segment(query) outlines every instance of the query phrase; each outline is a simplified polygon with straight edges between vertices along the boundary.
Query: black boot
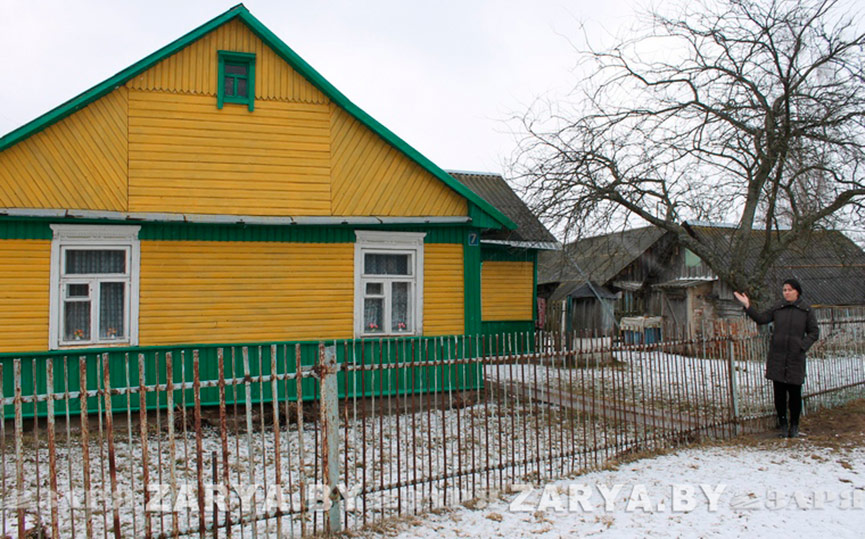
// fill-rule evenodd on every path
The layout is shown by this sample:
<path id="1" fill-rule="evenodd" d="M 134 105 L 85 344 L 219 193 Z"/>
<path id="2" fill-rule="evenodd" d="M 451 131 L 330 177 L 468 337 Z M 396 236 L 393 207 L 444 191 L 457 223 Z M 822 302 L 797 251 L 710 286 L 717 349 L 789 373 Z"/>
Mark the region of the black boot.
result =
<path id="1" fill-rule="evenodd" d="M 786 416 L 778 416 L 778 429 L 781 437 L 788 435 L 788 422 Z"/>
<path id="2" fill-rule="evenodd" d="M 789 429 L 787 436 L 789 438 L 797 438 L 799 435 L 799 427 L 798 423 L 791 423 Z"/>

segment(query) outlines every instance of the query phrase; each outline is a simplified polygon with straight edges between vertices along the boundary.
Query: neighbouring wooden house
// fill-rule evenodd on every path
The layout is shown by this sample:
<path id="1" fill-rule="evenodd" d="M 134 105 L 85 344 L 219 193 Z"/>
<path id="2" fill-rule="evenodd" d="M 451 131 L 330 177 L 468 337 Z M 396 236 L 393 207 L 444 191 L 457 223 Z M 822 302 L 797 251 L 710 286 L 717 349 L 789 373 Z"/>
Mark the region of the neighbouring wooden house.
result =
<path id="1" fill-rule="evenodd" d="M 713 320 L 740 317 L 743 310 L 733 297 L 730 285 L 720 278 L 697 256 L 678 242 L 674 235 L 650 226 L 587 238 L 569 244 L 560 252 L 542 254 L 540 258 L 539 289 L 552 305 L 564 304 L 566 330 L 608 331 L 616 329 L 624 318 L 633 324 L 633 317 L 660 317 L 666 334 L 686 328 L 692 333 Z M 802 282 L 805 300 L 816 306 L 842 306 L 865 305 L 865 253 L 840 231 L 814 231 L 808 238 L 792 245 L 768 272 L 765 285 L 770 297 L 778 295 L 784 279 L 793 277 Z M 729 256 L 732 234 L 735 228 L 730 226 L 693 224 L 688 227 L 696 237 L 722 256 Z M 755 230 L 755 245 L 764 232 Z"/>
<path id="2" fill-rule="evenodd" d="M 179 347 L 195 344 L 377 339 L 384 337 L 429 337 L 531 329 L 535 314 L 537 251 L 556 244 L 498 175 L 448 174 L 352 103 L 240 4 L 114 76 L 0 139 L 0 354 L 122 347 Z"/>
<path id="3" fill-rule="evenodd" d="M 555 327 L 561 326 L 561 318 L 564 322 L 563 330 L 572 331 L 605 332 L 612 330 L 623 316 L 644 315 L 643 295 L 639 293 L 646 275 L 660 272 L 660 258 L 666 257 L 664 253 L 657 254 L 654 245 L 664 235 L 655 227 L 645 227 L 616 233 L 586 238 L 567 245 L 559 252 L 542 254 L 539 264 L 539 294 L 546 299 L 551 312 L 550 317 Z M 555 309 L 564 304 L 564 309 Z"/>

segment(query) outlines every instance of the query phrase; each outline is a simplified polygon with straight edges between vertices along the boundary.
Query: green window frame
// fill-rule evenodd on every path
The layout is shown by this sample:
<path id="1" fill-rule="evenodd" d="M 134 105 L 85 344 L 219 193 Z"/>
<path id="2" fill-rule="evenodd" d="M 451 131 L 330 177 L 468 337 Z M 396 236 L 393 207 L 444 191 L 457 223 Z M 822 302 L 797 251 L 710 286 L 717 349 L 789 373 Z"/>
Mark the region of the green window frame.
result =
<path id="1" fill-rule="evenodd" d="M 225 103 L 246 104 L 249 111 L 254 111 L 255 81 L 255 54 L 220 50 L 218 54 L 218 109 L 222 109 Z"/>

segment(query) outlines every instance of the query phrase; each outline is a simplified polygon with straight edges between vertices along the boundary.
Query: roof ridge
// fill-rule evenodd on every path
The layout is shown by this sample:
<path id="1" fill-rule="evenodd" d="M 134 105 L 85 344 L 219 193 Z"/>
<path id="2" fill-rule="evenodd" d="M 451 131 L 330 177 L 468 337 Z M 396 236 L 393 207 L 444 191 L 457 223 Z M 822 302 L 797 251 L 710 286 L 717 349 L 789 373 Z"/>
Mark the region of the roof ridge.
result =
<path id="1" fill-rule="evenodd" d="M 643 232 L 655 229 L 662 232 L 662 236 L 664 232 L 661 228 L 651 224 L 649 224 L 644 226 L 604 233 L 591 236 L 582 237 L 574 240 L 565 245 L 569 247 L 577 244 L 583 241 L 595 240 L 612 237 L 612 236 L 623 235 L 634 232 L 643 231 Z"/>

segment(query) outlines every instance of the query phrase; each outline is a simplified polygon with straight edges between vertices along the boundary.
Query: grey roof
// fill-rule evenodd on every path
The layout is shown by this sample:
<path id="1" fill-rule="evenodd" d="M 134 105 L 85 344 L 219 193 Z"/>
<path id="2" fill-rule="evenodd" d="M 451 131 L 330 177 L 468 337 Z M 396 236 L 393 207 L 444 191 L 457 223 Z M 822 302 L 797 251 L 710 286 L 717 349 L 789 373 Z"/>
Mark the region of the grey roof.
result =
<path id="1" fill-rule="evenodd" d="M 663 236 L 664 232 L 656 227 L 650 226 L 581 239 L 566 246 L 559 252 L 542 252 L 539 257 L 538 284 L 554 282 L 584 283 L 588 280 L 604 285 L 629 264 L 637 258 Z"/>
<path id="2" fill-rule="evenodd" d="M 839 230 L 813 231 L 781 254 L 778 260 L 768 272 L 765 285 L 770 292 L 779 291 L 784 280 L 791 277 L 799 280 L 803 288 L 803 297 L 807 302 L 817 305 L 865 305 L 865 252 Z M 538 284 L 558 282 L 563 284 L 553 293 L 557 298 L 575 292 L 588 280 L 604 285 L 624 268 L 652 246 L 666 233 L 660 229 L 651 226 L 582 239 L 568 245 L 560 252 L 540 253 Z M 690 226 L 698 240 L 705 243 L 727 263 L 732 255 L 731 244 L 735 227 L 704 225 Z M 757 229 L 751 233 L 753 239 L 745 264 L 746 270 L 755 265 L 765 231 Z M 782 235 L 789 232 L 783 230 L 777 233 Z"/>
<path id="3" fill-rule="evenodd" d="M 793 244 L 783 253 L 767 274 L 766 287 L 770 292 L 780 291 L 783 281 L 788 278 L 796 278 L 802 285 L 804 299 L 810 303 L 821 305 L 854 305 L 865 304 L 865 252 L 839 230 L 823 230 L 813 232 Z M 734 228 L 718 226 L 691 226 L 697 238 L 711 245 L 715 252 L 728 256 L 731 252 L 730 247 Z M 762 229 L 752 232 L 753 240 L 751 253 L 746 262 L 746 268 L 754 264 L 765 233 Z M 779 234 L 783 235 L 790 232 L 781 230 Z"/>
<path id="4" fill-rule="evenodd" d="M 581 281 L 575 281 L 564 283 L 553 291 L 549 298 L 550 301 L 558 301 L 568 297 L 579 299 L 580 298 L 592 298 L 614 300 L 617 296 L 607 288 L 594 282 Z"/>
<path id="5" fill-rule="evenodd" d="M 557 240 L 546 228 L 516 194 L 501 175 L 492 173 L 447 171 L 448 173 L 485 200 L 517 224 L 518 228 L 512 231 L 504 230 L 491 230 L 484 233 L 481 239 L 544 244 L 551 244 L 546 248 L 552 248 L 553 244 L 558 244 Z"/>

